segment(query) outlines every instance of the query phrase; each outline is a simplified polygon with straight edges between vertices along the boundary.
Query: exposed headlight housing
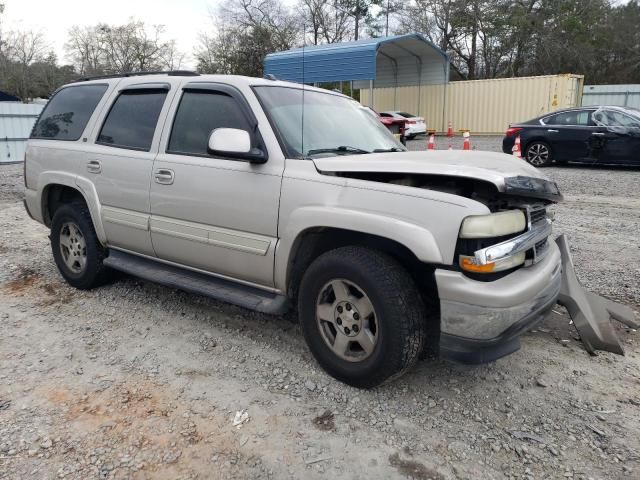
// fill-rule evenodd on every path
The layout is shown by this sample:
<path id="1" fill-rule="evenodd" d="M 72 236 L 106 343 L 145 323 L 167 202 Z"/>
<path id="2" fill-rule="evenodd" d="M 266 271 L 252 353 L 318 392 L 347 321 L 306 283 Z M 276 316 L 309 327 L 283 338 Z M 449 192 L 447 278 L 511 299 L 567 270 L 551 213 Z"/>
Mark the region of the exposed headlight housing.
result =
<path id="1" fill-rule="evenodd" d="M 520 210 L 508 210 L 487 215 L 475 216 L 464 218 L 460 232 L 460 238 L 469 239 L 494 238 L 512 234 L 519 233 L 525 230 L 527 224 L 524 212 Z"/>

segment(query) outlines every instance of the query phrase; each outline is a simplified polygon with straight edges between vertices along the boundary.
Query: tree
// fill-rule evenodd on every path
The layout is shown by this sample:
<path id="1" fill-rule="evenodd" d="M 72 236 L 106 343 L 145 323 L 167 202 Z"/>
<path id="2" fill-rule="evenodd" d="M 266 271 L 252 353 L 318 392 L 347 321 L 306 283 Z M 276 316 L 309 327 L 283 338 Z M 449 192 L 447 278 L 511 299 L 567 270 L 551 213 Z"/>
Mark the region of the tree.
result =
<path id="1" fill-rule="evenodd" d="M 198 71 L 255 76 L 262 76 L 264 58 L 268 53 L 289 49 L 300 44 L 302 37 L 302 26 L 300 18 L 278 0 L 229 0 L 218 9 L 214 17 L 215 33 L 202 33 L 194 55 L 198 62 Z"/>
<path id="2" fill-rule="evenodd" d="M 78 72 L 82 75 L 94 75 L 135 71 L 145 71 L 180 68 L 184 55 L 177 50 L 175 41 L 164 39 L 164 26 L 158 24 L 148 28 L 142 21 L 132 20 L 126 24 L 118 25 L 98 24 L 94 26 L 82 27 L 74 26 L 69 32 L 65 48 L 68 56 L 73 62 Z"/>

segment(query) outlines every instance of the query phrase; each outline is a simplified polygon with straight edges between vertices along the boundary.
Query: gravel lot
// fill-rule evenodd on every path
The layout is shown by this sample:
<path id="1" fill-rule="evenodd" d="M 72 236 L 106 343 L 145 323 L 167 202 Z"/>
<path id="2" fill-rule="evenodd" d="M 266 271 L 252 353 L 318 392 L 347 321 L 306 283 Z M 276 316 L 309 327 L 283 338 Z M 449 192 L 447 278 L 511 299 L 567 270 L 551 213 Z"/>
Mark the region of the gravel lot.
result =
<path id="1" fill-rule="evenodd" d="M 638 333 L 618 328 L 627 352 L 625 357 L 602 353 L 591 358 L 583 348 L 563 309 L 559 308 L 538 329 L 523 336 L 522 350 L 493 364 L 473 368 L 454 366 L 434 360 L 424 361 L 399 381 L 371 391 L 359 391 L 334 381 L 320 370 L 307 350 L 294 320 L 270 317 L 121 275 L 113 284 L 88 292 L 76 291 L 64 284 L 52 261 L 45 228 L 29 219 L 20 203 L 22 166 L 0 166 L 0 439 L 0 479 L 63 478 L 352 478 L 476 479 L 483 478 L 640 478 L 640 343 Z M 640 308 L 640 201 L 638 197 L 640 171 L 553 167 L 545 172 L 558 182 L 567 200 L 556 208 L 556 231 L 569 234 L 578 272 L 589 289 Z M 233 426 L 235 412 L 246 410 L 248 422 Z"/>

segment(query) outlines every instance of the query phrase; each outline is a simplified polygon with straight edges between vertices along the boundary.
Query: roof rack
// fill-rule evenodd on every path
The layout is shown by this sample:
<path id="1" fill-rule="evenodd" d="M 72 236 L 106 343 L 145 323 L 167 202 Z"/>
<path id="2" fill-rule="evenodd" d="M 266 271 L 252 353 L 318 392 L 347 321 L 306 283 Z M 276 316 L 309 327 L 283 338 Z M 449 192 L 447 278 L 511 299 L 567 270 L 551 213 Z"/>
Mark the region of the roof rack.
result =
<path id="1" fill-rule="evenodd" d="M 116 78 L 137 76 L 154 75 L 183 76 L 197 76 L 201 75 L 198 72 L 186 70 L 169 70 L 165 71 L 140 71 L 128 72 L 104 75 L 99 76 L 85 77 L 80 78 L 75 81 L 77 82 L 103 79 Z"/>

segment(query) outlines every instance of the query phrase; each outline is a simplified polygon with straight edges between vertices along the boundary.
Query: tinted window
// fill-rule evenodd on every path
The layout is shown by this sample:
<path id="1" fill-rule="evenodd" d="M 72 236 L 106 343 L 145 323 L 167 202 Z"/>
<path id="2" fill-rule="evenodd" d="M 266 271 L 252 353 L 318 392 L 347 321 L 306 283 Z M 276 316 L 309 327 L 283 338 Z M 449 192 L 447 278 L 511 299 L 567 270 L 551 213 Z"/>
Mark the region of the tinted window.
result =
<path id="1" fill-rule="evenodd" d="M 565 112 L 557 114 L 547 118 L 544 122 L 548 125 L 574 125 L 587 126 L 590 124 L 589 119 L 591 111 L 573 111 L 571 112 Z"/>
<path id="2" fill-rule="evenodd" d="M 235 100 L 226 94 L 215 92 L 187 92 L 183 94 L 176 114 L 167 151 L 175 153 L 183 153 L 199 155 L 208 155 L 208 142 L 212 131 L 217 128 L 236 128 L 246 130 L 250 130 L 247 122 Z"/>
<path id="3" fill-rule="evenodd" d="M 396 112 L 399 113 L 397 114 L 406 118 L 411 118 L 415 117 L 415 115 L 405 112 Z"/>
<path id="4" fill-rule="evenodd" d="M 104 123 L 98 138 L 97 143 L 118 147 L 146 151 L 150 148 L 157 123 L 167 92 L 163 90 L 131 90 L 122 92 L 115 101 Z"/>
<path id="5" fill-rule="evenodd" d="M 56 93 L 48 103 L 32 131 L 31 138 L 40 138 L 60 140 L 79 140 L 95 108 L 107 89 L 107 85 L 82 85 L 65 88 Z"/>

